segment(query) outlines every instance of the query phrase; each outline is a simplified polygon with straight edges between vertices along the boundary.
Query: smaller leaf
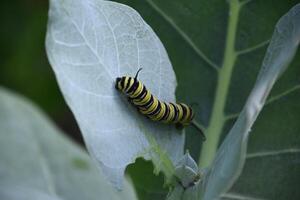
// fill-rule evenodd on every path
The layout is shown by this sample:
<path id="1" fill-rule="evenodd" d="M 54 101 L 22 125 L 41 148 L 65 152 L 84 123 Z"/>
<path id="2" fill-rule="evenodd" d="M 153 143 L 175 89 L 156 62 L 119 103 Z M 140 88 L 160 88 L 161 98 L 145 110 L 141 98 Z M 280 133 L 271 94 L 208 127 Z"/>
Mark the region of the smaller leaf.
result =
<path id="1" fill-rule="evenodd" d="M 223 193 L 230 188 L 241 172 L 245 160 L 248 137 L 252 126 L 261 110 L 269 93 L 275 82 L 284 71 L 292 59 L 298 47 L 300 39 L 300 3 L 294 7 L 278 21 L 269 46 L 263 62 L 262 67 L 254 87 L 238 119 L 220 147 L 218 151 L 215 159 L 208 173 L 204 183 L 205 187 L 204 199 L 209 200 L 218 198 Z"/>
<path id="2" fill-rule="evenodd" d="M 188 151 L 182 158 L 183 159 L 180 159 L 176 165 L 177 166 L 187 166 L 191 168 L 192 170 L 193 168 L 193 171 L 197 172 L 198 170 L 198 166 L 196 162 L 194 160 L 189 153 Z"/>
<path id="3" fill-rule="evenodd" d="M 183 157 L 177 164 L 175 168 L 175 175 L 178 180 L 184 189 L 189 187 L 191 183 L 193 183 L 198 174 L 198 167 L 196 163 L 189 154 L 190 153 L 186 153 Z"/>
<path id="4" fill-rule="evenodd" d="M 202 192 L 201 187 L 202 189 L 202 176 L 204 172 L 199 170 L 197 165 L 196 163 L 192 158 L 189 153 L 186 153 L 178 162 L 175 168 L 175 177 L 176 181 L 174 189 L 171 191 L 167 198 L 169 200 L 177 200 L 199 199 Z"/>

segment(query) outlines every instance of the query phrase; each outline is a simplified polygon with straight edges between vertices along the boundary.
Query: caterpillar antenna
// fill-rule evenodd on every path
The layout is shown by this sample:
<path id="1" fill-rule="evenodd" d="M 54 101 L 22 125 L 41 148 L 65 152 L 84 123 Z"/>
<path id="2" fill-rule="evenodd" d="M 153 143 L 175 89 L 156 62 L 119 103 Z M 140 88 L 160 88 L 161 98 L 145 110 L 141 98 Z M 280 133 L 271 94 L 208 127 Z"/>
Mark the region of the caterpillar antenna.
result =
<path id="1" fill-rule="evenodd" d="M 142 69 L 143 68 L 139 68 L 135 76 L 135 79 L 137 79 L 139 73 Z"/>

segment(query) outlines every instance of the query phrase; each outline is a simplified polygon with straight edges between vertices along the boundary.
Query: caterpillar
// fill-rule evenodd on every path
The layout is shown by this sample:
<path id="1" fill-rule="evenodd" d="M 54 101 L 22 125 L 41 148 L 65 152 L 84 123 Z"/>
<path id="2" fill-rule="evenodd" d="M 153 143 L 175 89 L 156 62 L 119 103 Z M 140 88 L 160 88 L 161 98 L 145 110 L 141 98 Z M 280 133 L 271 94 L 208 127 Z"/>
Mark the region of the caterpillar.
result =
<path id="1" fill-rule="evenodd" d="M 189 125 L 192 125 L 199 130 L 204 140 L 206 139 L 201 127 L 194 120 L 194 112 L 191 107 L 183 103 L 171 103 L 163 102 L 159 100 L 153 95 L 150 92 L 137 78 L 139 73 L 142 69 L 141 67 L 137 72 L 134 78 L 129 76 L 117 77 L 115 84 L 115 88 L 128 97 L 128 101 L 134 106 L 135 106 L 140 113 L 144 115 L 148 118 L 154 121 L 159 121 L 165 123 L 171 124 L 175 124 L 177 128 L 182 128 Z"/>

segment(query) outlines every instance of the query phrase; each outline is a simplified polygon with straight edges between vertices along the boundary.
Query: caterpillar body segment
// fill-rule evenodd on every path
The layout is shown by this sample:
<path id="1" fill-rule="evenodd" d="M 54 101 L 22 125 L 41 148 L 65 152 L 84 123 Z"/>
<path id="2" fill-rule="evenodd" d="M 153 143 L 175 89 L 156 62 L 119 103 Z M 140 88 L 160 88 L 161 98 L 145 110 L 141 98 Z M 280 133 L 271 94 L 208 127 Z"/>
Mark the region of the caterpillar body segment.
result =
<path id="1" fill-rule="evenodd" d="M 159 121 L 165 123 L 171 123 L 176 124 L 176 127 L 184 127 L 190 125 L 190 124 L 197 128 L 201 133 L 205 140 L 205 137 L 201 128 L 197 123 L 193 121 L 194 117 L 194 113 L 191 107 L 183 103 L 174 103 L 164 102 L 159 100 L 153 95 L 151 93 L 137 78 L 138 74 L 141 70 L 140 68 L 133 79 L 133 77 L 125 76 L 116 78 L 115 88 L 124 94 L 128 97 L 129 102 L 136 107 L 139 112 L 144 115 L 148 118 L 154 121 Z"/>

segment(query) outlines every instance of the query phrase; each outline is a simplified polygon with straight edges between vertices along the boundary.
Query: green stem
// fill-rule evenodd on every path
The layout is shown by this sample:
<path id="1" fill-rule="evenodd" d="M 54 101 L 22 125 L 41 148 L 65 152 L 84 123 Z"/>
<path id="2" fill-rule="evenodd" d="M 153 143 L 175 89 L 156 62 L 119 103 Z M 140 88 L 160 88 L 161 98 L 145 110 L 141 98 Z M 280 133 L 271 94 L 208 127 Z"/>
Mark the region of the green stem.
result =
<path id="1" fill-rule="evenodd" d="M 220 136 L 222 132 L 223 127 L 226 121 L 226 119 L 224 115 L 224 111 L 232 73 L 236 59 L 237 55 L 235 49 L 235 40 L 238 21 L 241 5 L 238 0 L 230 0 L 229 20 L 228 25 L 226 40 L 225 51 L 223 63 L 222 67 L 219 72 L 217 86 L 215 95 L 215 99 L 210 120 L 209 125 L 206 131 L 207 142 L 203 143 L 202 149 L 199 161 L 199 166 L 204 167 L 208 167 L 211 163 L 215 156 L 218 147 Z"/>

